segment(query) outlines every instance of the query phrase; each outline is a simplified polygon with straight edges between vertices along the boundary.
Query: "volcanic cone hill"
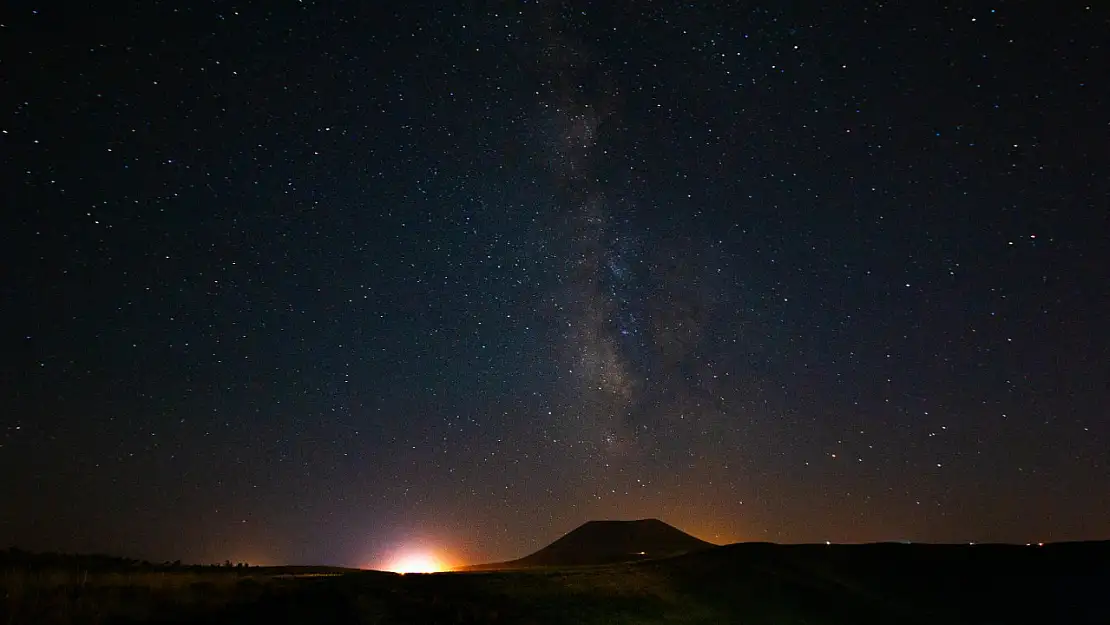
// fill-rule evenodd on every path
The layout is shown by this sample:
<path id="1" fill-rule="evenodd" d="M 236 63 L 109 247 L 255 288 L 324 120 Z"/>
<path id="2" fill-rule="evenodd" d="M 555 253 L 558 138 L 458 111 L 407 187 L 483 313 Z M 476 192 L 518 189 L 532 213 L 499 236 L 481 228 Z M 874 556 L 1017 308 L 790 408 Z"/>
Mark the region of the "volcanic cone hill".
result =
<path id="1" fill-rule="evenodd" d="M 572 566 L 606 564 L 667 557 L 714 547 L 714 544 L 701 540 L 657 519 L 645 519 L 629 521 L 608 520 L 587 522 L 545 547 L 525 557 L 508 562 L 479 565 L 468 568 L 472 570 Z"/>

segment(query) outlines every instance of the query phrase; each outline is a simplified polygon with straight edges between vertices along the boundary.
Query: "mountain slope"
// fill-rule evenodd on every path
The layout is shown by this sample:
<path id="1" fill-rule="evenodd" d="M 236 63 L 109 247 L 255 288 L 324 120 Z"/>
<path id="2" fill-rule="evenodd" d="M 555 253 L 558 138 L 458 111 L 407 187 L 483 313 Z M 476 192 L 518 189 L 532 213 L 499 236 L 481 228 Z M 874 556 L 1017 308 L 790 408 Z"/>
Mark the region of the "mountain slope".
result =
<path id="1" fill-rule="evenodd" d="M 587 522 L 545 547 L 527 556 L 513 561 L 467 567 L 471 570 L 480 570 L 605 564 L 667 557 L 714 547 L 712 543 L 701 540 L 657 519 L 644 519 L 631 521 L 620 521 L 608 520 Z"/>

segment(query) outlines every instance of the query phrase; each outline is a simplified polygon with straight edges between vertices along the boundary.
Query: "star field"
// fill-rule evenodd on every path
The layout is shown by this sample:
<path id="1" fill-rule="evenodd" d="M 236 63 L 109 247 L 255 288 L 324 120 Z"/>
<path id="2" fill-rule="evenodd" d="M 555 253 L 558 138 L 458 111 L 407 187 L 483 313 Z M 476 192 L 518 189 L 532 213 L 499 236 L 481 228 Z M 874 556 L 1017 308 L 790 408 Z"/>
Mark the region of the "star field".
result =
<path id="1" fill-rule="evenodd" d="M 0 502 L 0 536 L 25 549 L 113 552 L 152 559 L 373 565 L 399 545 L 431 542 L 460 562 L 517 557 L 589 519 L 657 517 L 713 542 L 1031 541 L 1109 538 L 1110 258 L 1110 96 L 1104 79 L 1110 12 L 1094 3 L 1043 8 L 1000 1 L 951 7 L 634 3 L 490 3 L 472 7 L 409 3 L 391 8 L 284 0 L 261 5 L 224 2 L 138 4 L 100 15 L 23 3 L 1 18 L 0 156 L 5 224 L 0 230 Z"/>

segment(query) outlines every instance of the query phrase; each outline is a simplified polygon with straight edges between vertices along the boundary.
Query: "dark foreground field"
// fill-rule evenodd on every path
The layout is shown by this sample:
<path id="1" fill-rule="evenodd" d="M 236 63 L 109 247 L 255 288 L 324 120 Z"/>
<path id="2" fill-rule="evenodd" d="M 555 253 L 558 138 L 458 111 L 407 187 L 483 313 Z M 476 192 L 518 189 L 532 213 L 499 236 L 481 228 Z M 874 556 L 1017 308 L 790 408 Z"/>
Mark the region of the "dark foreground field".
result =
<path id="1" fill-rule="evenodd" d="M 1039 547 L 987 546 L 867 545 L 853 546 L 737 544 L 663 560 L 589 568 L 399 576 L 388 573 L 261 569 L 81 573 L 77 571 L 12 569 L 2 574 L 0 625 L 22 623 L 532 623 L 705 623 L 910 624 L 1011 623 L 1110 624 L 1110 543 L 1074 543 Z"/>

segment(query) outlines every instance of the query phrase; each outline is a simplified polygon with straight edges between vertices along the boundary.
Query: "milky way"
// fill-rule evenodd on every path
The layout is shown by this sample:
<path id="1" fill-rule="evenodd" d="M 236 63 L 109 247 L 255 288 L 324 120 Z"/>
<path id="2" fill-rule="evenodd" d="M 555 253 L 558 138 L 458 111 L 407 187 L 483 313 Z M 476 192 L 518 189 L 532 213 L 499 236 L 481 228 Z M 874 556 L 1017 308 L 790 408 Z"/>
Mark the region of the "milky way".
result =
<path id="1" fill-rule="evenodd" d="M 561 224 L 557 247 L 565 257 L 558 267 L 560 287 L 555 293 L 558 324 L 563 328 L 560 365 L 571 385 L 569 413 L 559 420 L 562 427 L 605 460 L 604 468 L 628 459 L 639 460 L 658 452 L 661 437 L 706 435 L 724 415 L 722 393 L 726 392 L 700 349 L 706 324 L 720 321 L 714 318 L 713 281 L 722 279 L 728 266 L 705 259 L 713 254 L 711 240 L 691 236 L 683 223 L 648 225 L 637 210 L 644 181 L 633 175 L 617 179 L 607 161 L 616 134 L 637 132 L 621 123 L 620 94 L 609 79 L 608 61 L 564 33 L 549 34 L 543 54 L 549 63 L 550 101 L 542 101 L 538 113 L 547 132 L 543 149 L 559 191 L 552 204 Z M 618 471 L 647 475 L 640 467 L 617 464 Z"/>
<path id="2" fill-rule="evenodd" d="M 0 151 L 9 219 L 0 230 L 0 476 L 0 536 L 27 548 L 108 552 L 159 559 L 360 564 L 431 550 L 460 562 L 514 558 L 589 519 L 657 517 L 712 541 L 1045 540 L 1100 537 L 1110 521 L 1106 498 L 1110 301 L 1105 286 L 1108 179 L 1105 7 L 778 4 L 714 6 L 703 3 L 540 3 L 475 7 L 364 4 L 356 8 L 307 1 L 253 7 L 146 2 L 108 13 L 44 5 L 7 17 Z"/>

